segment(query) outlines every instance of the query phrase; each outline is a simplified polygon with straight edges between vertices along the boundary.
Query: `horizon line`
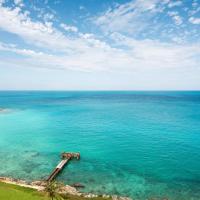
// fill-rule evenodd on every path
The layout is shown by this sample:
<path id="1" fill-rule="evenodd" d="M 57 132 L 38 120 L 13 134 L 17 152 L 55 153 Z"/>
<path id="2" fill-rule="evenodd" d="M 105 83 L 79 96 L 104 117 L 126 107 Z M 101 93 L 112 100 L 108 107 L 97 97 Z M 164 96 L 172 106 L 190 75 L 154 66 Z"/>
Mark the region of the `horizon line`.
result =
<path id="1" fill-rule="evenodd" d="M 111 89 L 113 90 L 104 89 L 98 90 L 100 89 L 94 90 L 88 89 L 84 90 L 80 90 L 76 89 L 72 90 L 68 89 L 65 90 L 61 89 L 41 89 L 43 90 L 35 89 L 4 89 L 0 89 L 0 92 L 13 92 L 17 91 L 22 92 L 94 92 L 110 92 L 114 91 L 112 92 L 141 92 L 139 91 L 144 92 L 174 92 L 178 91 L 192 92 L 200 92 L 200 89 L 196 90 L 192 89 L 184 90 L 186 89 L 167 89 L 159 90 L 155 89 L 143 90 L 142 89 L 140 90 L 136 89 L 132 90 L 127 89 L 121 90 Z"/>

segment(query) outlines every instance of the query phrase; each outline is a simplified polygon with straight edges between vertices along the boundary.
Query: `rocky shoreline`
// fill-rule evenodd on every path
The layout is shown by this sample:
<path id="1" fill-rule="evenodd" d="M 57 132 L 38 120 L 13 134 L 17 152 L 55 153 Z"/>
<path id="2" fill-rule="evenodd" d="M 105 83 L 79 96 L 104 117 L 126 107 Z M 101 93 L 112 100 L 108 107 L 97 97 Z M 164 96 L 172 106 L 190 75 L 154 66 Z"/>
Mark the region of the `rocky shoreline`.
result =
<path id="1" fill-rule="evenodd" d="M 89 193 L 83 193 L 77 190 L 76 188 L 69 185 L 64 185 L 60 190 L 59 192 L 63 194 L 69 194 L 77 196 L 79 196 L 87 198 L 93 198 L 101 196 L 102 197 L 106 199 L 119 200 L 131 200 L 131 198 L 127 197 L 123 197 L 115 195 L 108 195 L 104 194 L 100 195 Z M 4 182 L 5 183 L 17 185 L 23 187 L 30 188 L 34 189 L 38 191 L 42 191 L 45 189 L 46 183 L 45 181 L 38 181 L 28 182 L 23 180 L 11 178 L 9 177 L 0 177 L 0 182 Z"/>

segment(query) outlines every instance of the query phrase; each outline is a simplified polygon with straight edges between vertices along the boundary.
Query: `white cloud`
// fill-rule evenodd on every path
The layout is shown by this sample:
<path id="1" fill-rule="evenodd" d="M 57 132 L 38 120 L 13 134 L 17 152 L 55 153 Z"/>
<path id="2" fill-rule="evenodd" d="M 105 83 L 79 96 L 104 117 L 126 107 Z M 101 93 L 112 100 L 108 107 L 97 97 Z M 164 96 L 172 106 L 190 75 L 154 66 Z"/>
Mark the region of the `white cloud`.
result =
<path id="1" fill-rule="evenodd" d="M 101 44 L 101 41 L 93 39 L 93 40 L 82 37 L 78 34 L 73 38 L 67 36 L 62 32 L 55 28 L 54 27 L 52 22 L 48 22 L 34 21 L 30 18 L 29 14 L 25 11 L 23 11 L 18 7 L 13 9 L 6 7 L 0 6 L 0 28 L 8 32 L 15 34 L 24 39 L 24 41 L 35 46 L 46 48 L 52 51 L 62 52 L 69 53 L 73 53 L 85 51 L 85 49 L 91 48 L 91 46 L 95 46 L 97 42 Z M 72 26 L 68 26 L 64 24 L 62 26 L 69 31 L 77 32 L 78 28 Z M 101 46 L 105 46 L 103 41 Z M 91 43 L 94 42 L 94 44 Z"/>
<path id="2" fill-rule="evenodd" d="M 60 25 L 64 30 L 74 32 L 78 32 L 78 28 L 74 26 L 70 26 L 63 23 L 60 24 Z"/>
<path id="3" fill-rule="evenodd" d="M 3 51 L 13 52 L 14 53 L 25 56 L 38 57 L 36 56 L 46 55 L 42 52 L 37 52 L 33 50 L 27 49 L 22 49 L 16 48 L 16 45 L 12 44 L 5 44 L 0 42 L 0 50 Z"/>
<path id="4" fill-rule="evenodd" d="M 14 0 L 14 3 L 18 6 L 23 7 L 24 6 L 23 1 L 24 0 Z"/>
<path id="5" fill-rule="evenodd" d="M 183 22 L 181 17 L 177 15 L 173 16 L 173 19 L 176 25 L 181 25 Z"/>
<path id="6" fill-rule="evenodd" d="M 97 17 L 92 19 L 94 24 L 95 24 L 102 29 L 104 33 L 109 34 L 107 33 L 118 32 L 130 35 L 135 38 L 146 37 L 153 36 L 160 35 L 156 38 L 167 39 L 165 38 L 172 40 L 176 34 L 169 36 L 167 33 L 168 29 L 173 27 L 175 31 L 176 26 L 182 25 L 185 19 L 178 13 L 179 12 L 172 10 L 170 12 L 168 7 L 180 6 L 182 3 L 181 1 L 177 1 L 173 2 L 168 0 L 163 1 L 155 0 L 138 0 L 134 1 L 130 1 L 130 2 L 118 5 L 113 8 L 110 8 L 106 11 L 102 13 Z M 170 20 L 167 20 L 167 17 L 171 17 L 174 23 L 171 23 Z M 167 34 L 162 34 L 165 32 Z M 162 36 L 163 38 L 159 37 Z"/>
<path id="7" fill-rule="evenodd" d="M 133 72 L 137 70 L 149 68 L 166 68 L 197 67 L 199 64 L 200 52 L 200 48 L 198 43 L 194 45 L 180 45 L 172 43 L 166 43 L 157 41 L 152 39 L 150 40 L 137 40 L 130 37 L 126 37 L 118 32 L 119 33 L 113 31 L 122 29 L 116 26 L 118 24 L 117 19 L 123 21 L 125 27 L 132 23 L 131 19 L 137 19 L 137 17 L 141 15 L 141 9 L 143 12 L 147 11 L 151 13 L 157 12 L 156 1 L 148 1 L 137 0 L 136 2 L 132 2 L 116 7 L 117 10 L 107 11 L 106 14 L 98 18 L 109 24 L 113 21 L 116 27 L 113 27 L 112 31 L 113 33 L 106 36 L 108 38 L 105 38 L 113 41 L 109 43 L 102 39 L 98 39 L 94 34 L 88 33 L 81 33 L 78 28 L 61 23 L 60 26 L 66 30 L 74 32 L 69 37 L 54 27 L 53 23 L 49 22 L 33 21 L 29 15 L 24 12 L 19 8 L 12 9 L 10 8 L 0 7 L 0 28 L 11 33 L 15 34 L 24 39 L 25 42 L 32 45 L 31 49 L 20 48 L 15 45 L 8 45 L 0 43 L 0 50 L 11 52 L 17 55 L 20 55 L 21 59 L 12 60 L 9 65 L 12 65 L 36 67 L 71 70 L 91 71 L 106 70 L 111 71 L 116 70 Z M 177 18 L 177 13 L 171 13 L 171 16 L 176 17 L 176 22 L 180 24 L 180 19 Z M 42 47 L 40 51 L 33 50 L 35 46 Z M 137 11 L 132 12 L 135 8 Z"/>
<path id="8" fill-rule="evenodd" d="M 55 18 L 53 14 L 49 13 L 47 13 L 43 15 L 44 21 L 50 21 L 54 19 Z"/>
<path id="9" fill-rule="evenodd" d="M 177 6 L 181 6 L 182 5 L 182 1 L 176 1 L 172 2 L 169 2 L 168 7 L 171 8 Z"/>
<path id="10" fill-rule="evenodd" d="M 150 20 L 157 12 L 161 12 L 163 8 L 159 6 L 159 0 L 151 0 L 147 1 L 143 0 L 135 0 L 137 1 L 132 1 L 124 4 L 118 5 L 113 9 L 109 9 L 98 17 L 93 19 L 94 23 L 101 27 L 105 32 L 112 32 L 119 31 L 124 32 L 135 33 L 139 32 L 148 26 L 148 20 Z"/>
<path id="11" fill-rule="evenodd" d="M 0 7 L 0 28 L 4 30 L 15 34 L 21 37 L 27 41 L 28 41 L 37 45 L 41 45 L 49 47 L 54 47 L 59 44 L 58 48 L 61 46 L 65 46 L 67 45 L 63 45 L 64 43 L 64 38 L 63 34 L 57 31 L 53 28 L 51 23 L 33 22 L 29 16 L 26 15 L 28 14 L 23 13 L 19 7 L 12 9 L 10 8 Z M 57 41 L 63 41 L 63 44 L 60 42 L 58 43 Z"/>
<path id="12" fill-rule="evenodd" d="M 95 39 L 95 35 L 93 34 L 88 33 L 82 34 L 84 33 L 79 33 L 79 35 L 81 38 L 88 39 Z"/>
<path id="13" fill-rule="evenodd" d="M 178 15 L 178 12 L 176 11 L 168 11 L 167 14 L 172 17 L 173 16 Z"/>
<path id="14" fill-rule="evenodd" d="M 182 1 L 175 1 L 167 0 L 163 1 L 151 0 L 146 1 L 142 0 L 138 0 L 134 1 L 129 1 L 128 3 L 120 4 L 115 5 L 117 6 L 112 7 L 101 13 L 98 16 L 91 18 L 92 22 L 106 35 L 114 32 L 118 32 L 138 39 L 151 38 L 162 41 L 168 41 L 180 43 L 180 41 L 187 42 L 191 41 L 191 38 L 194 38 L 199 41 L 199 31 L 196 26 L 188 30 L 188 18 L 192 16 L 188 14 L 193 11 L 197 12 L 198 8 L 197 7 L 194 11 L 191 7 L 188 11 L 182 11 L 185 7 Z M 198 24 L 198 18 L 191 18 L 189 21 L 194 24 Z M 181 6 L 180 9 L 174 6 Z M 198 32 L 194 34 L 194 33 L 197 30 Z M 174 30 L 169 33 L 170 30 Z M 181 40 L 177 38 L 181 38 Z M 173 39 L 176 38 L 176 40 Z"/>
<path id="15" fill-rule="evenodd" d="M 200 18 L 198 18 L 190 17 L 189 20 L 190 23 L 198 25 L 200 24 Z"/>
<path id="16" fill-rule="evenodd" d="M 5 3 L 5 0 L 0 0 L 0 6 Z"/>
<path id="17" fill-rule="evenodd" d="M 116 33 L 111 35 L 113 36 L 112 37 L 115 41 L 117 43 L 124 46 L 129 48 L 128 54 L 131 56 L 134 61 L 132 66 L 135 64 L 141 67 L 151 67 L 153 68 L 158 67 L 156 68 L 165 67 L 169 68 L 190 67 L 196 67 L 198 66 L 199 58 L 197 62 L 196 58 L 200 57 L 200 48 L 199 44 L 191 45 L 182 45 L 166 43 L 156 41 L 152 40 L 148 40 L 138 41 L 129 37 L 126 37 L 120 34 Z"/>
<path id="18" fill-rule="evenodd" d="M 80 11 L 81 10 L 85 10 L 85 7 L 83 6 L 79 6 Z"/>
<path id="19" fill-rule="evenodd" d="M 146 40 L 138 41 L 129 37 L 126 37 L 118 33 L 114 33 L 110 36 L 113 42 L 119 48 L 110 48 L 107 44 L 100 41 L 96 39 L 91 36 L 83 36 L 87 41 L 88 45 L 85 50 L 81 52 L 77 52 L 69 54 L 49 54 L 42 52 L 37 52 L 33 50 L 29 49 L 20 49 L 15 46 L 2 44 L 0 46 L 0 51 L 10 51 L 19 55 L 23 56 L 19 65 L 20 66 L 24 66 L 39 67 L 44 68 L 73 70 L 86 71 L 97 71 L 101 70 L 108 71 L 126 71 L 133 72 L 136 70 L 149 69 L 172 68 L 170 69 L 179 68 L 186 68 L 197 67 L 200 60 L 197 58 L 200 58 L 200 47 L 198 44 L 194 45 L 182 45 L 163 43 L 157 41 L 151 40 Z M 19 63 L 19 59 L 17 62 L 13 61 L 13 64 Z"/>
<path id="20" fill-rule="evenodd" d="M 46 22 L 44 23 L 40 21 L 33 21 L 25 10 L 23 13 L 19 7 L 17 7 L 13 9 L 1 6 L 0 9 L 0 28 L 8 32 L 15 34 L 24 39 L 24 41 L 35 46 L 46 48 L 50 50 L 69 52 L 83 51 L 88 46 L 87 41 L 84 40 L 80 38 L 75 38 L 67 37 L 64 33 L 53 27 L 53 23 L 51 22 Z"/>
<path id="21" fill-rule="evenodd" d="M 182 18 L 179 16 L 177 11 L 168 11 L 167 13 L 172 19 L 175 23 L 177 25 L 181 25 L 183 22 Z"/>

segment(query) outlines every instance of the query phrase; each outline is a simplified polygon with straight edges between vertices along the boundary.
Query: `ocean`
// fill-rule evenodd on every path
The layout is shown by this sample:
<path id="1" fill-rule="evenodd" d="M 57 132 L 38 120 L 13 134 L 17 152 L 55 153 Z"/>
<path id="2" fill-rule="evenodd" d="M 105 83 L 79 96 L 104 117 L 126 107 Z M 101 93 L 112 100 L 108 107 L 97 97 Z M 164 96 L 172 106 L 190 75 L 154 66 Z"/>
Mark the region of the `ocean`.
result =
<path id="1" fill-rule="evenodd" d="M 0 123 L 0 176 L 9 176 L 29 181 L 47 178 L 50 173 L 60 160 L 60 153 L 66 151 L 80 152 L 82 158 L 78 161 L 72 160 L 56 179 L 67 184 L 81 183 L 86 187 L 82 190 L 86 192 L 113 194 L 131 197 L 140 200 L 155 198 L 156 199 L 185 200 L 200 200 L 200 92 L 175 91 L 171 92 L 153 91 L 149 92 L 141 91 L 58 91 L 0 91 L 0 98 Z"/>

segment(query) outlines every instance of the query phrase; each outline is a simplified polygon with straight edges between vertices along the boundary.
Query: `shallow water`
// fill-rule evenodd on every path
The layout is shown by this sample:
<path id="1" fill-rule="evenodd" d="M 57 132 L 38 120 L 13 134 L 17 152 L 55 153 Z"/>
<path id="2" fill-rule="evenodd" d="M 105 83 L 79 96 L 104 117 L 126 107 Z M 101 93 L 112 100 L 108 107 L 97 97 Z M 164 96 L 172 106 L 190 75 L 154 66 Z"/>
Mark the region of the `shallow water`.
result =
<path id="1" fill-rule="evenodd" d="M 200 200 L 200 92 L 0 92 L 0 108 L 9 110 L 9 112 L 0 112 L 0 176 L 10 176 L 30 180 L 46 178 L 59 160 L 59 153 L 65 151 L 79 151 L 81 155 L 81 161 L 72 161 L 57 178 L 69 184 L 79 182 L 85 185 L 85 191 L 100 193 L 127 195 L 136 199 L 156 198 L 161 199 L 165 198 L 187 200 Z"/>

